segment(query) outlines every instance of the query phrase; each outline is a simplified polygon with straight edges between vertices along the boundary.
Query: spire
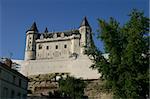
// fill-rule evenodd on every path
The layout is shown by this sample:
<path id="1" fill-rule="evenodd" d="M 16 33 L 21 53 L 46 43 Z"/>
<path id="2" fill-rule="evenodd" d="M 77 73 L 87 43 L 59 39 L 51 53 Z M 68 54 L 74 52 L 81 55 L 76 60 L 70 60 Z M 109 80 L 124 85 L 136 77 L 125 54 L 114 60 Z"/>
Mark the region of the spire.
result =
<path id="1" fill-rule="evenodd" d="M 86 16 L 85 16 L 80 26 L 80 27 L 83 26 L 89 26 L 90 28 L 90 26 L 87 20 Z"/>
<path id="2" fill-rule="evenodd" d="M 46 27 L 44 32 L 47 33 L 48 33 L 48 31 L 47 27 Z"/>
<path id="3" fill-rule="evenodd" d="M 34 22 L 29 30 L 30 31 L 34 31 L 38 32 L 37 25 L 36 27 L 36 22 Z"/>

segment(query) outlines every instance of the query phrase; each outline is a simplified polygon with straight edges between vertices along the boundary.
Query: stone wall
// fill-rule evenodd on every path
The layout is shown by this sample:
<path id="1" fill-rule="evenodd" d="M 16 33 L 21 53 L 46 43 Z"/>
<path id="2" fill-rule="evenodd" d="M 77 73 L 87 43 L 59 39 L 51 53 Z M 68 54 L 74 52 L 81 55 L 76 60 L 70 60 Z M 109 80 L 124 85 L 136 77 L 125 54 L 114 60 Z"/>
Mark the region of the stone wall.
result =
<path id="1" fill-rule="evenodd" d="M 36 52 L 36 59 L 47 59 L 60 58 L 64 58 L 69 57 L 69 55 L 71 52 L 71 47 L 70 49 L 71 45 L 71 42 L 69 41 L 62 41 L 60 42 L 52 42 L 48 43 L 50 42 L 41 43 L 37 43 Z"/>
<path id="2" fill-rule="evenodd" d="M 66 37 L 49 38 L 40 39 L 36 40 L 36 59 L 44 59 L 65 58 L 67 57 L 68 58 L 71 53 L 76 53 L 80 54 L 80 47 L 81 47 L 79 43 L 80 43 L 80 35 L 75 35 L 73 34 L 72 36 Z"/>
<path id="3" fill-rule="evenodd" d="M 20 72 L 25 75 L 27 76 L 32 75 L 44 74 L 51 73 L 71 73 L 69 74 L 78 78 L 80 78 L 80 77 L 84 79 L 97 79 L 101 76 L 100 75 L 97 70 L 91 70 L 93 69 L 89 67 L 92 65 L 92 61 L 85 55 L 79 56 L 73 56 L 69 58 L 57 59 L 34 60 L 24 61 L 21 66 L 21 70 Z"/>
<path id="4" fill-rule="evenodd" d="M 49 94 L 49 92 L 54 93 L 54 91 L 59 91 L 59 85 L 57 77 L 63 77 L 63 79 L 65 75 L 69 75 L 70 74 L 60 73 L 51 73 L 49 74 L 37 75 L 33 75 L 28 77 L 29 79 L 29 83 L 28 90 L 32 91 L 31 92 L 31 93 L 27 95 L 30 96 L 40 96 L 38 97 L 44 96 L 48 96 Z M 95 80 L 85 80 L 86 86 L 84 90 L 84 96 L 87 96 L 88 98 L 89 99 L 113 99 L 113 95 L 111 93 L 105 92 L 104 91 L 102 88 L 102 86 L 103 82 L 99 79 Z"/>

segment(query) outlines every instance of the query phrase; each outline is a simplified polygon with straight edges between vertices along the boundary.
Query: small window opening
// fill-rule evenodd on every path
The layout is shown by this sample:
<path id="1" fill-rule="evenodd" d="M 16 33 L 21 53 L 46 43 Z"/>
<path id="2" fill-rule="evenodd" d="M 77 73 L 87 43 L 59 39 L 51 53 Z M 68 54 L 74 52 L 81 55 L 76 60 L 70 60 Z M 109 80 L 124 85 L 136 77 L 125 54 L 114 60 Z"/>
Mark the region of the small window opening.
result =
<path id="1" fill-rule="evenodd" d="M 15 85 L 16 80 L 16 76 L 13 76 L 13 82 Z"/>
<path id="2" fill-rule="evenodd" d="M 64 48 L 67 48 L 67 45 L 64 45 Z"/>
<path id="3" fill-rule="evenodd" d="M 49 47 L 49 46 L 47 46 L 46 48 L 48 51 Z"/>
<path id="4" fill-rule="evenodd" d="M 56 49 L 58 49 L 58 45 L 56 45 Z"/>
<path id="5" fill-rule="evenodd" d="M 20 78 L 19 80 L 19 85 L 21 88 L 21 82 L 22 82 Z"/>

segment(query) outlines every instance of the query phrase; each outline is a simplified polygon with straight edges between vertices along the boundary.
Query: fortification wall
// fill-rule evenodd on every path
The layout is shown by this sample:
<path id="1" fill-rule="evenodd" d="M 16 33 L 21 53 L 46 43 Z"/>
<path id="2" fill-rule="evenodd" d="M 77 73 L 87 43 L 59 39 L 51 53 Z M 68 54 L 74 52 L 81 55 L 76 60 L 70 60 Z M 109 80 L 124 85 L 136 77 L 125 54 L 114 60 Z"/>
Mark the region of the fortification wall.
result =
<path id="1" fill-rule="evenodd" d="M 27 76 L 34 75 L 42 74 L 53 73 L 71 73 L 69 74 L 78 78 L 82 77 L 84 79 L 98 79 L 100 76 L 100 74 L 98 74 L 97 70 L 93 70 L 90 68 L 88 67 L 90 67 L 92 63 L 90 59 L 87 56 L 83 55 L 76 58 L 76 57 L 60 59 L 38 60 L 34 60 L 24 61 L 22 65 L 21 70 L 20 72 L 25 75 Z"/>

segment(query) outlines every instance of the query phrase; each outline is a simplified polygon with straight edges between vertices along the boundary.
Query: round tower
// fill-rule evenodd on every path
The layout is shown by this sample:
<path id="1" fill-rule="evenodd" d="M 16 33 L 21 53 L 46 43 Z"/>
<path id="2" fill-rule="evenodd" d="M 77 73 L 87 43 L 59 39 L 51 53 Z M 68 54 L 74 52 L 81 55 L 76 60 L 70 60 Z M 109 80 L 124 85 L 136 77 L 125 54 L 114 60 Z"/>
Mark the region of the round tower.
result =
<path id="1" fill-rule="evenodd" d="M 81 47 L 81 52 L 83 55 L 85 51 L 89 46 L 90 48 L 91 36 L 92 36 L 91 33 L 92 30 L 88 22 L 86 17 L 84 17 L 83 22 L 82 20 L 81 24 L 79 28 L 79 31 L 81 35 L 80 43 Z"/>
<path id="2" fill-rule="evenodd" d="M 35 42 L 37 38 L 38 34 L 38 30 L 35 22 L 34 22 L 31 27 L 26 33 L 26 45 L 25 54 L 25 58 L 23 59 L 28 60 L 34 60 L 36 57 L 36 42 Z"/>

